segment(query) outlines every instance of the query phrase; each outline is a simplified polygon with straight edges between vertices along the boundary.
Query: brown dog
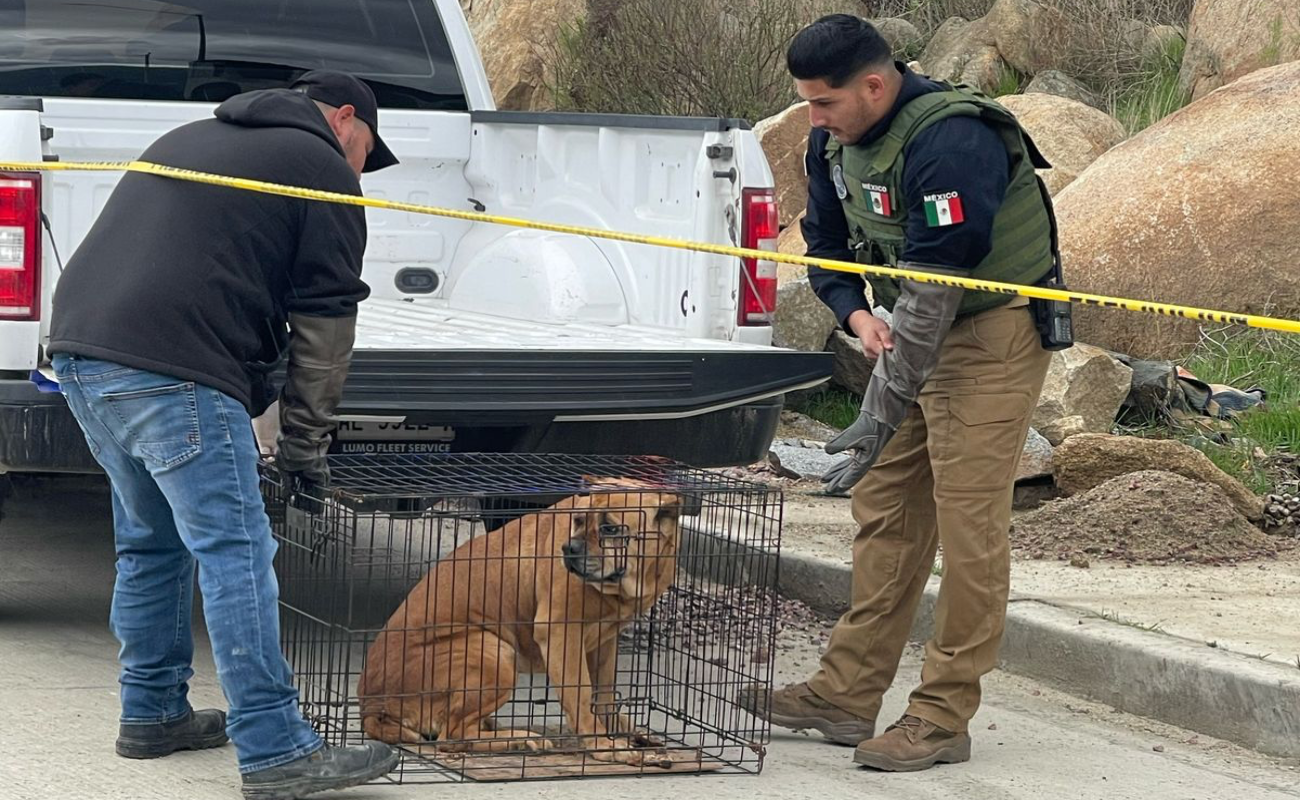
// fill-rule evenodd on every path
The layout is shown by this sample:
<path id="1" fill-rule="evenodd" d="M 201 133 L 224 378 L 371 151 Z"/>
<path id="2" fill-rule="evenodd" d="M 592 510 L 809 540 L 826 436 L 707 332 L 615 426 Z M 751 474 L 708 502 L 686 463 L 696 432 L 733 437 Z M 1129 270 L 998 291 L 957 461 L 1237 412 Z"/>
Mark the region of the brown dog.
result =
<path id="1" fill-rule="evenodd" d="M 546 672 L 573 730 L 596 759 L 636 764 L 658 760 L 635 747 L 659 744 L 635 732 L 628 717 L 617 710 L 614 689 L 619 631 L 637 615 L 648 611 L 675 578 L 682 499 L 677 495 L 609 479 L 588 479 L 594 487 L 619 487 L 567 498 L 542 512 L 528 515 L 461 545 L 437 564 L 411 592 L 370 647 L 358 689 L 364 732 L 371 738 L 390 743 L 450 742 L 440 747 L 478 751 L 546 750 L 552 743 L 530 730 L 495 730 L 488 718 L 511 699 L 519 672 Z"/>

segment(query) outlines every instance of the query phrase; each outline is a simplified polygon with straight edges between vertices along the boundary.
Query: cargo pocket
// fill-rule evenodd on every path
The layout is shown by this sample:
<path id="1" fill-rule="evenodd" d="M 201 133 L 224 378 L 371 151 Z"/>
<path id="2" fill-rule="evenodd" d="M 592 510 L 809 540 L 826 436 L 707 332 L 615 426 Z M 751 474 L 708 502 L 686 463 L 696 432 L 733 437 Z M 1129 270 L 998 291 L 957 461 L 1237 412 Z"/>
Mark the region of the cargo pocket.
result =
<path id="1" fill-rule="evenodd" d="M 946 400 L 948 416 L 947 424 L 933 427 L 936 431 L 943 431 L 944 441 L 933 442 L 932 452 L 940 454 L 932 463 L 936 480 L 951 487 L 996 490 L 1008 487 L 1014 476 L 1023 447 L 1023 438 L 1032 399 L 1021 392 L 984 394 L 950 395 Z"/>
<path id="2" fill-rule="evenodd" d="M 202 450 L 195 384 L 190 381 L 128 391 L 102 394 L 102 399 L 121 423 L 127 435 L 129 449 L 151 467 L 167 469 L 178 466 L 197 456 Z"/>

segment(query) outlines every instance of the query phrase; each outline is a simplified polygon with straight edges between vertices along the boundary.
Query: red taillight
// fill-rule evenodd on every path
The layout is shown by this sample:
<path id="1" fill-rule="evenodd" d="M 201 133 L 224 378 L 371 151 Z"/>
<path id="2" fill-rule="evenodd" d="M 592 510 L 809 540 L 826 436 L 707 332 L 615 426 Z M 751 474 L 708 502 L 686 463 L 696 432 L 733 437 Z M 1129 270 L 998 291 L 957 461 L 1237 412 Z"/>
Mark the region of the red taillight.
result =
<path id="1" fill-rule="evenodd" d="M 13 172 L 0 174 L 0 320 L 36 321 L 40 316 L 40 259 L 41 255 L 40 224 L 40 177 L 38 173 Z"/>
<path id="2" fill-rule="evenodd" d="M 744 258 L 741 268 L 739 315 L 739 325 L 768 325 L 772 323 L 776 304 L 777 290 L 777 270 L 775 261 Z M 742 211 L 743 215 L 742 244 L 743 248 L 775 251 L 779 232 L 779 218 L 774 189 L 747 188 L 742 191 Z"/>

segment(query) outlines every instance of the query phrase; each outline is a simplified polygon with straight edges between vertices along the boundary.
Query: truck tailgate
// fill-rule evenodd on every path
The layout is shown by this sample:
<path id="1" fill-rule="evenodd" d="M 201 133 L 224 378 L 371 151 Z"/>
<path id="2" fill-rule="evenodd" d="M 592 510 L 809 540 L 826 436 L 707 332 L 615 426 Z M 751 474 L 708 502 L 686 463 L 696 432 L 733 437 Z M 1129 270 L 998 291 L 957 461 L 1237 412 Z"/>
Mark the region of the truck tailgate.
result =
<path id="1" fill-rule="evenodd" d="M 820 384 L 831 375 L 831 355 L 706 339 L 690 339 L 646 327 L 545 323 L 451 310 L 420 302 L 371 300 L 361 305 L 356 350 L 341 409 L 346 414 L 400 413 L 411 419 L 433 419 L 449 423 L 470 415 L 479 420 L 496 415 L 518 419 L 521 413 L 558 421 L 572 419 L 671 418 L 701 414 Z"/>

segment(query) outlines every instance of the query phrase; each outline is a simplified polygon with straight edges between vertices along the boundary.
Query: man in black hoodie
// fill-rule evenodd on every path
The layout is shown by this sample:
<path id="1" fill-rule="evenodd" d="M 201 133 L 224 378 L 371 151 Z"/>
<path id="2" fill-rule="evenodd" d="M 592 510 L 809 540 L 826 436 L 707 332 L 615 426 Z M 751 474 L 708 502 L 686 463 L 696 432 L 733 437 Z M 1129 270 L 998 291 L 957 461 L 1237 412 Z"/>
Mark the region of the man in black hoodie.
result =
<path id="1" fill-rule="evenodd" d="M 361 783 L 392 770 L 397 753 L 379 742 L 347 748 L 327 748 L 301 715 L 290 669 L 280 650 L 276 580 L 271 566 L 275 545 L 258 488 L 258 451 L 251 424 L 275 399 L 267 375 L 288 354 L 288 373 L 281 399 L 279 465 L 296 488 L 329 481 L 325 458 L 353 345 L 357 304 L 370 293 L 360 276 L 367 232 L 363 209 L 132 173 L 125 175 L 61 277 L 55 296 L 50 351 L 62 389 L 112 487 L 118 570 L 110 622 L 120 643 L 122 720 L 116 751 L 127 758 L 148 758 L 235 742 L 245 797 L 272 800 Z M 306 72 L 291 88 L 242 93 L 217 107 L 214 118 L 183 126 L 157 140 L 141 160 L 180 168 L 360 195 L 359 174 L 397 163 L 378 135 L 375 95 L 362 81 L 342 73 Z M 190 624 L 196 562 L 214 658 L 230 712 L 192 709 L 187 699 L 193 649 Z"/>

